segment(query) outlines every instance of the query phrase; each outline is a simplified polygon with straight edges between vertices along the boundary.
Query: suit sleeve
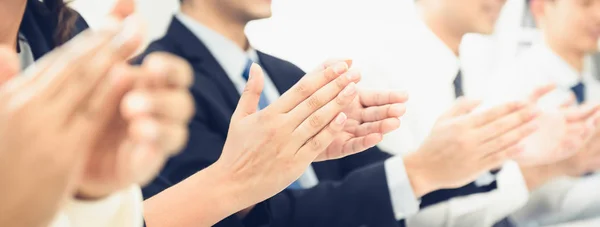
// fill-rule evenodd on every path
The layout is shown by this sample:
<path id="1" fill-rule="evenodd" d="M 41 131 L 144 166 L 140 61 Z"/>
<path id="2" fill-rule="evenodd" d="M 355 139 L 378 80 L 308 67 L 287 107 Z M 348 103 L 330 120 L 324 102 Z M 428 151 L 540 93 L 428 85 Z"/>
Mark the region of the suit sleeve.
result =
<path id="1" fill-rule="evenodd" d="M 363 226 L 387 226 L 394 227 L 402 224 L 395 219 L 390 200 L 386 178 L 384 164 L 380 162 L 352 172 L 344 179 L 340 181 L 322 181 L 315 187 L 303 190 L 286 190 L 270 199 L 269 204 L 271 208 L 273 226 L 311 226 L 334 227 Z"/>

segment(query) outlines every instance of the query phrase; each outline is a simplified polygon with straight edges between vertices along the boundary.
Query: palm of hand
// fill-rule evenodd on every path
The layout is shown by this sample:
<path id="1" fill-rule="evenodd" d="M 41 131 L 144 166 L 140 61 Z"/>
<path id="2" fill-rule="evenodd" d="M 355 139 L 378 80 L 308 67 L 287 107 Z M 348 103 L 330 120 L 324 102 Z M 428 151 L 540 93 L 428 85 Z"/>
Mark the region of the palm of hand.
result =
<path id="1" fill-rule="evenodd" d="M 339 134 L 323 153 L 317 157 L 316 161 L 327 160 L 332 159 L 335 157 L 341 157 L 349 155 L 356 152 L 351 152 L 362 144 L 353 145 L 353 143 L 362 143 L 371 142 L 378 139 L 371 136 L 368 138 L 372 141 L 359 141 L 357 138 L 368 135 L 359 133 L 360 127 L 364 122 L 362 118 L 363 111 L 366 109 L 361 103 L 358 95 L 353 102 L 343 111 L 348 117 L 344 126 L 343 130 Z"/>
<path id="2" fill-rule="evenodd" d="M 83 174 L 81 191 L 87 196 L 103 196 L 101 192 L 110 192 L 128 186 L 132 181 L 132 172 L 125 168 L 130 167 L 132 149 L 132 145 L 128 136 L 129 123 L 118 113 L 114 113 L 106 125 L 96 136 L 96 140 L 93 142 L 87 167 Z M 94 195 L 98 193 L 101 195 Z"/>

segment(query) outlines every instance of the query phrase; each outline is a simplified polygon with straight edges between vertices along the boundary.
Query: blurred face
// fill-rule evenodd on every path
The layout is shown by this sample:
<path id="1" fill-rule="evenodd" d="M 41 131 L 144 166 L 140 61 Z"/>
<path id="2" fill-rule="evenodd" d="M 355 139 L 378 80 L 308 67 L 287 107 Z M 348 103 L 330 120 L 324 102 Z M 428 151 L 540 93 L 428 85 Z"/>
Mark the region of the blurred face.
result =
<path id="1" fill-rule="evenodd" d="M 244 22 L 248 22 L 254 20 L 267 18 L 271 16 L 271 0 L 213 0 L 216 5 L 223 11 L 230 14 L 235 16 L 238 19 Z"/>
<path id="2" fill-rule="evenodd" d="M 550 41 L 578 52 L 591 53 L 598 51 L 598 42 L 600 38 L 600 0 L 542 0 L 544 4 L 540 24 L 546 39 Z"/>
<path id="3" fill-rule="evenodd" d="M 494 30 L 495 24 L 499 16 L 500 12 L 506 1 L 507 0 L 440 0 L 440 13 L 445 14 L 446 19 L 453 21 L 454 26 L 458 29 L 462 29 L 466 33 L 472 33 L 491 34 Z"/>

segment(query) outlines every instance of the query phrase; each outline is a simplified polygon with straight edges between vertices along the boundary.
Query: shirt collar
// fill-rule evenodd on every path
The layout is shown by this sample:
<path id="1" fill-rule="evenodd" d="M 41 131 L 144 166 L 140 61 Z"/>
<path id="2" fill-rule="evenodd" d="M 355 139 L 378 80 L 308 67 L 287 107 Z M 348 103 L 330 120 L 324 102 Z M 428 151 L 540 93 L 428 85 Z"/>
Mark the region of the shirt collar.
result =
<path id="1" fill-rule="evenodd" d="M 459 57 L 455 55 L 453 51 L 429 28 L 421 18 L 420 10 L 418 6 L 415 6 L 418 32 L 421 34 L 421 40 L 424 42 L 425 46 L 423 46 L 425 49 L 423 54 L 427 54 L 431 59 L 429 60 L 435 64 L 436 71 L 443 72 L 443 74 L 431 75 L 436 77 L 436 81 L 439 81 L 445 84 L 452 83 L 454 80 L 460 69 L 460 62 Z M 443 79 L 439 77 L 443 75 Z"/>
<path id="2" fill-rule="evenodd" d="M 249 50 L 245 51 L 232 41 L 181 12 L 177 12 L 175 16 L 186 27 L 200 40 L 205 44 L 207 48 L 231 79 L 235 81 L 234 78 L 242 77 L 242 73 L 244 72 L 248 59 L 258 63 L 259 60 L 257 51 L 251 47 Z"/>
<path id="3" fill-rule="evenodd" d="M 538 66 L 546 68 L 545 72 L 550 79 L 559 87 L 569 88 L 574 86 L 583 80 L 581 79 L 587 77 L 587 75 L 592 73 L 589 65 L 590 61 L 584 60 L 584 68 L 583 72 L 578 72 L 575 68 L 570 65 L 561 57 L 555 52 L 545 43 L 535 45 L 530 49 L 537 61 L 540 65 Z"/>

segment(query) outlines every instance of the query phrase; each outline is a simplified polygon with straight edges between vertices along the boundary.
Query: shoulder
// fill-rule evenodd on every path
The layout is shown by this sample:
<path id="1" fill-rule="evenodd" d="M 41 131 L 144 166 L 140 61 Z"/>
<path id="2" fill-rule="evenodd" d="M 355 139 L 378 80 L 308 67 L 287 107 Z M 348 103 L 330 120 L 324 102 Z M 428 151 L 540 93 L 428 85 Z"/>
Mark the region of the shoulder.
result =
<path id="1" fill-rule="evenodd" d="M 270 67 L 273 67 L 278 69 L 279 70 L 285 70 L 286 72 L 293 73 L 301 75 L 305 74 L 304 70 L 303 70 L 294 64 L 288 61 L 263 52 L 258 51 L 257 53 L 258 53 L 261 63 Z"/>
<path id="2" fill-rule="evenodd" d="M 180 55 L 175 47 L 165 40 L 164 36 L 163 38 L 156 40 L 149 44 L 147 48 L 142 52 L 138 55 L 130 60 L 130 63 L 133 64 L 137 65 L 141 64 L 146 57 L 151 54 L 157 52 L 166 52 L 177 55 Z"/>

